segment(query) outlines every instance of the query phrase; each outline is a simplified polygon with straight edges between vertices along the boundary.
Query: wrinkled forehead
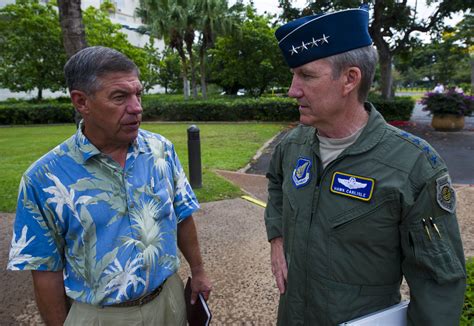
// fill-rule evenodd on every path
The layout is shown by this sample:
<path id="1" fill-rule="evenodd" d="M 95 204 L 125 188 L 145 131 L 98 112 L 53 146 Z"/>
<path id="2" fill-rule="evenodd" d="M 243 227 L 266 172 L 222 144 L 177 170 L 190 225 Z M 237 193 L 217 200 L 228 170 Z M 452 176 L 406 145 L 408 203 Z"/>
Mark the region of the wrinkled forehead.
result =
<path id="1" fill-rule="evenodd" d="M 98 78 L 99 86 L 99 90 L 102 89 L 112 90 L 117 89 L 125 91 L 134 91 L 141 90 L 143 87 L 136 72 L 115 72 L 109 73 L 104 74 Z"/>

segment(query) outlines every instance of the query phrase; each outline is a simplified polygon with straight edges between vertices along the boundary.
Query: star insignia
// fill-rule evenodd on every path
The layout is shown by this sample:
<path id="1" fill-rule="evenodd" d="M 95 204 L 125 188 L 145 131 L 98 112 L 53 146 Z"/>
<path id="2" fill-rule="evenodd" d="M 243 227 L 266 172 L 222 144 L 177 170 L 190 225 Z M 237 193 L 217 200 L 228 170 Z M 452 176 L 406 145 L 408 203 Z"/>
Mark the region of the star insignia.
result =
<path id="1" fill-rule="evenodd" d="M 301 47 L 300 47 L 303 51 L 304 49 L 308 50 L 308 49 L 304 41 L 303 40 Z"/>
<path id="2" fill-rule="evenodd" d="M 329 43 L 328 40 L 329 36 L 326 36 L 324 33 L 322 37 L 322 42 L 325 43 Z"/>
<path id="3" fill-rule="evenodd" d="M 291 55 L 299 53 L 298 52 L 298 51 L 293 45 L 291 50 L 290 48 Z"/>
<path id="4" fill-rule="evenodd" d="M 314 37 L 313 37 L 311 42 L 310 42 L 312 46 L 313 47 L 318 46 L 318 40 L 315 40 Z"/>

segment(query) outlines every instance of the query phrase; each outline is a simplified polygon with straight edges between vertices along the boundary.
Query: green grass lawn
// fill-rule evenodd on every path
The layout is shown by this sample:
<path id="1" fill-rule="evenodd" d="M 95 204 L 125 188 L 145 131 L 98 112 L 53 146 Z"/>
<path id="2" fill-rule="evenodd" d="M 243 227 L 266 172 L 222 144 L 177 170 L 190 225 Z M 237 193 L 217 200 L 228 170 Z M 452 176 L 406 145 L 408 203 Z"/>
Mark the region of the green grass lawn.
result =
<path id="1" fill-rule="evenodd" d="M 265 142 L 284 128 L 284 124 L 254 123 L 203 123 L 198 125 L 201 131 L 201 146 L 203 177 L 203 188 L 195 190 L 200 202 L 204 202 L 236 197 L 241 194 L 239 189 L 225 180 L 213 173 L 212 169 L 236 170 L 245 166 L 257 151 Z M 19 181 L 23 172 L 37 159 L 63 141 L 75 132 L 75 125 L 49 125 L 0 127 L 0 212 L 11 212 L 15 210 Z M 142 128 L 159 133 L 173 142 L 181 162 L 186 171 L 188 170 L 187 139 L 187 129 L 190 124 L 176 123 L 143 123 Z"/>

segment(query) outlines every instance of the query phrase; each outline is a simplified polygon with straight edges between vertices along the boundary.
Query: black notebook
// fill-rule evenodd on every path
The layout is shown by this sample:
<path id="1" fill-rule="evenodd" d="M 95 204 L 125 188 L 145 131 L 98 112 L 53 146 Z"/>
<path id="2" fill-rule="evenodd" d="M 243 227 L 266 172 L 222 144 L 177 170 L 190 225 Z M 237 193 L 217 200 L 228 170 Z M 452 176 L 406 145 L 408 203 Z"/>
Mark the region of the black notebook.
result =
<path id="1" fill-rule="evenodd" d="M 188 278 L 185 288 L 185 295 L 187 318 L 189 326 L 208 326 L 212 317 L 210 310 L 204 298 L 200 292 L 194 305 L 191 305 L 191 277 Z"/>

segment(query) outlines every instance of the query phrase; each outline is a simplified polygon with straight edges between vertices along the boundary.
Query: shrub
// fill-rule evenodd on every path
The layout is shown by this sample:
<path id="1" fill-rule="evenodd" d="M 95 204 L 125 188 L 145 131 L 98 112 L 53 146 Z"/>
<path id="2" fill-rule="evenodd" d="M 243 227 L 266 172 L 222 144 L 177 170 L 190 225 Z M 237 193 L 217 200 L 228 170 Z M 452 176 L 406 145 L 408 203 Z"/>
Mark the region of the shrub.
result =
<path id="1" fill-rule="evenodd" d="M 410 119 L 415 103 L 415 101 L 410 97 L 406 97 L 404 96 L 391 98 L 393 99 L 386 100 L 375 94 L 370 94 L 369 100 L 375 107 L 384 117 L 388 121 L 407 121 Z"/>
<path id="2" fill-rule="evenodd" d="M 474 325 L 474 257 L 472 257 L 467 259 L 466 263 L 467 283 L 467 287 L 465 293 L 465 297 L 462 314 L 460 322 L 460 326 L 470 326 Z"/>
<path id="3" fill-rule="evenodd" d="M 428 111 L 432 114 L 452 114 L 460 116 L 467 116 L 471 115 L 474 109 L 474 97 L 453 91 L 449 91 L 445 93 L 436 93 L 430 92 L 425 94 L 421 101 L 424 106 L 423 111 Z"/>
<path id="4" fill-rule="evenodd" d="M 298 105 L 295 100 L 287 98 L 271 97 L 273 98 L 264 97 L 266 98 L 238 98 L 228 99 L 224 98 L 207 100 L 185 101 L 164 101 L 159 99 L 147 98 L 143 99 L 143 106 L 144 110 L 143 117 L 144 120 L 185 121 L 237 121 L 248 120 L 271 121 L 294 121 L 299 119 Z"/>
<path id="5" fill-rule="evenodd" d="M 276 96 L 255 98 L 237 97 L 222 97 L 205 100 L 184 100 L 179 96 L 152 95 L 143 97 L 143 120 L 148 121 L 158 120 L 163 121 L 256 121 L 295 121 L 299 120 L 298 104 L 294 99 Z M 74 110 L 69 102 L 64 99 L 59 99 L 39 102 L 23 101 L 6 102 L 0 103 L 0 124 L 64 123 L 74 122 Z M 373 96 L 371 100 L 375 106 L 388 121 L 397 120 L 409 120 L 414 103 L 410 98 L 398 98 L 387 101 Z"/>
<path id="6" fill-rule="evenodd" d="M 51 102 L 39 103 L 38 104 L 23 102 L 17 102 L 12 104 L 0 104 L 0 124 L 6 125 L 13 124 L 37 124 L 60 123 L 65 123 L 74 122 L 74 109 L 70 103 Z"/>

